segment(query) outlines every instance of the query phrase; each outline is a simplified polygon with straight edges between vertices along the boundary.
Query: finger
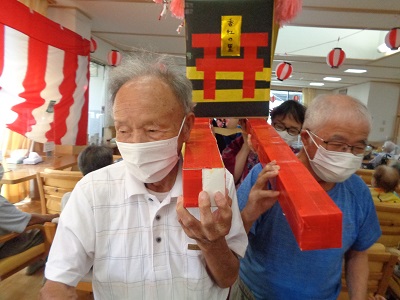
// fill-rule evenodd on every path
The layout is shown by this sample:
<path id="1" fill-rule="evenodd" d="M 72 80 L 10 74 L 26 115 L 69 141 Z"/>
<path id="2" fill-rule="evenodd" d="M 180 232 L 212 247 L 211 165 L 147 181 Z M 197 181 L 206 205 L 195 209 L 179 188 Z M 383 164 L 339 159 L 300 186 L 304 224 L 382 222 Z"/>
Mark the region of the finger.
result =
<path id="1" fill-rule="evenodd" d="M 212 223 L 211 203 L 209 194 L 205 191 L 201 191 L 199 194 L 198 199 L 200 216 L 200 220 L 202 224 L 208 224 Z"/>
<path id="2" fill-rule="evenodd" d="M 183 196 L 179 196 L 177 199 L 176 211 L 178 216 L 178 221 L 182 221 L 185 226 L 189 226 L 186 224 L 190 223 L 192 215 L 188 212 L 188 211 L 183 205 Z"/>
<path id="3" fill-rule="evenodd" d="M 179 196 L 177 200 L 176 213 L 177 211 L 178 218 L 178 222 L 180 223 L 182 227 L 185 231 L 188 236 L 192 235 L 199 231 L 200 222 L 193 216 L 190 213 L 184 206 L 183 208 L 183 197 Z M 192 233 L 189 235 L 188 230 Z"/>
<path id="4" fill-rule="evenodd" d="M 259 192 L 259 197 L 264 199 L 266 198 L 273 199 L 277 199 L 280 194 L 280 192 L 279 191 L 269 190 L 262 190 L 260 191 Z"/>
<path id="5" fill-rule="evenodd" d="M 225 195 L 227 195 L 228 199 L 228 204 L 231 208 L 232 204 L 232 199 L 229 195 L 229 192 L 227 188 L 225 188 Z"/>
<path id="6" fill-rule="evenodd" d="M 259 175 L 254 186 L 255 189 L 263 189 L 266 187 L 268 180 L 276 177 L 279 173 L 279 166 L 275 165 L 271 166 L 269 166 L 268 169 L 264 169 Z"/>
<path id="7" fill-rule="evenodd" d="M 221 192 L 217 192 L 215 195 L 215 201 L 218 208 L 220 212 L 219 211 L 220 216 L 224 219 L 227 218 L 231 218 L 232 213 L 231 212 L 231 208 L 229 204 L 229 197 L 227 193 L 227 196 L 223 195 Z"/>
<path id="8" fill-rule="evenodd" d="M 255 152 L 255 151 L 254 147 L 252 143 L 252 138 L 251 134 L 248 134 L 247 137 L 247 143 L 249 147 L 251 150 L 251 151 Z"/>
<path id="9" fill-rule="evenodd" d="M 225 197 L 225 195 L 218 191 L 219 192 L 216 192 L 214 197 L 216 204 L 218 208 L 226 208 L 230 206 L 229 203 L 229 199 L 228 201 L 229 196 Z"/>

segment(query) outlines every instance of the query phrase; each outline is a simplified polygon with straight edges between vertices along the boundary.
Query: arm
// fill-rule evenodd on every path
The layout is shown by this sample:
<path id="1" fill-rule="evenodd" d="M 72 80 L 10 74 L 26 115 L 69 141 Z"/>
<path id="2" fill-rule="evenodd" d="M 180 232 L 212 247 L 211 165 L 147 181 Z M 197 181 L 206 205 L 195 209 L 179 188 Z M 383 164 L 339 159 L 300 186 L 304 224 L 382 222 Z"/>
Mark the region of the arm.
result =
<path id="1" fill-rule="evenodd" d="M 226 241 L 225 236 L 230 232 L 232 216 L 231 203 L 231 199 L 224 197 L 219 191 L 215 196 L 215 201 L 218 207 L 216 211 L 212 212 L 209 195 L 203 191 L 199 193 L 199 199 L 200 221 L 191 215 L 183 206 L 183 200 L 182 196 L 178 198 L 177 207 L 176 208 L 180 224 L 187 235 L 191 238 L 196 240 L 198 245 L 201 250 L 206 262 L 207 268 L 210 275 L 219 287 L 226 288 L 232 285 L 238 276 L 239 266 L 239 261 L 235 254 L 230 250 Z"/>
<path id="2" fill-rule="evenodd" d="M 234 172 L 233 173 L 234 178 L 234 182 L 237 183 L 239 182 L 243 174 L 250 152 L 254 151 L 254 150 L 251 144 L 251 136 L 247 132 L 245 119 L 241 119 L 239 122 L 240 126 L 241 124 L 242 132 L 243 144 L 242 144 L 240 149 L 235 158 Z"/>
<path id="3" fill-rule="evenodd" d="M 250 233 L 249 232 L 254 222 L 266 211 L 274 205 L 280 192 L 271 190 L 266 190 L 267 184 L 269 180 L 275 178 L 278 174 L 279 170 L 279 166 L 274 162 L 270 162 L 272 163 L 267 164 L 259 174 L 256 182 L 251 189 L 246 206 L 242 210 L 241 214 L 246 233 Z"/>
<path id="4" fill-rule="evenodd" d="M 38 224 L 43 224 L 46 222 L 51 222 L 51 220 L 57 217 L 59 217 L 59 214 L 48 214 L 44 215 L 38 214 L 31 214 L 31 218 L 29 222 L 28 223 L 28 227 L 29 225 Z"/>
<path id="5" fill-rule="evenodd" d="M 247 138 L 243 135 L 244 142 L 241 148 L 237 154 L 235 158 L 234 173 L 233 171 L 234 182 L 237 183 L 241 179 L 247 160 L 249 154 L 251 150 L 247 142 Z"/>
<path id="6" fill-rule="evenodd" d="M 367 299 L 367 288 L 369 271 L 368 262 L 368 254 L 364 251 L 358 252 L 360 251 L 350 250 L 345 254 L 345 270 L 346 280 L 348 288 L 350 299 L 355 300 L 363 300 Z"/>
<path id="7" fill-rule="evenodd" d="M 78 299 L 75 287 L 66 285 L 62 283 L 49 280 L 47 280 L 45 284 L 40 291 L 39 298 L 41 300 L 48 300 L 57 299 L 61 300 L 74 299 Z"/>

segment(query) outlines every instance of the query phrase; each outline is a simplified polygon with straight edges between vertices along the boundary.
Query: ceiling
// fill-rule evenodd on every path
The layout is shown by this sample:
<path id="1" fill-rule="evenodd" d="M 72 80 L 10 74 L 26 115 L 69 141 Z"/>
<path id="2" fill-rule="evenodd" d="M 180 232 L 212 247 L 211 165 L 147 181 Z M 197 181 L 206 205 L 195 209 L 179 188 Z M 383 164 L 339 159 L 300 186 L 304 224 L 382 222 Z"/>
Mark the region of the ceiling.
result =
<path id="1" fill-rule="evenodd" d="M 284 81 L 278 81 L 273 73 L 271 81 L 273 89 L 303 90 L 302 88 L 314 88 L 332 90 L 369 82 L 386 82 L 400 84 L 400 52 L 389 55 L 377 52 L 377 47 L 383 43 L 386 34 L 392 27 L 400 27 L 400 0 L 332 0 L 328 1 L 312 0 L 303 0 L 302 11 L 291 22 L 280 29 L 272 68 L 282 61 L 289 61 L 293 67 L 292 77 Z M 162 5 L 149 0 L 50 0 L 51 6 L 58 7 L 75 7 L 92 20 L 92 36 L 127 52 L 143 48 L 150 51 L 172 55 L 183 67 L 185 64 L 185 33 L 183 28 L 179 34 L 177 30 L 182 21 L 171 16 L 169 12 L 159 20 Z M 346 53 L 346 59 L 343 65 L 337 69 L 330 68 L 326 63 L 326 55 L 335 47 L 341 47 Z M 348 68 L 365 69 L 367 73 L 359 74 L 344 73 Z M 326 76 L 342 78 L 336 82 L 323 81 Z M 309 86 L 311 82 L 325 83 L 322 87 Z"/>

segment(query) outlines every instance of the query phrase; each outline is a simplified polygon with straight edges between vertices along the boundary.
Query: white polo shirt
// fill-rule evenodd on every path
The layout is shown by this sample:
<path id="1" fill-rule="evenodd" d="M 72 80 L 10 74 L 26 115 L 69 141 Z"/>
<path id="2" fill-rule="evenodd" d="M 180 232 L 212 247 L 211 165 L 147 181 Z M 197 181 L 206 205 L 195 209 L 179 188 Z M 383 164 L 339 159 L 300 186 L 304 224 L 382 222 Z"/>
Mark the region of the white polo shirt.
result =
<path id="1" fill-rule="evenodd" d="M 89 174 L 76 185 L 66 206 L 61 215 L 56 234 L 46 266 L 45 277 L 50 280 L 64 283 L 74 287 L 93 265 L 93 290 L 95 299 L 226 299 L 229 290 L 219 288 L 207 273 L 205 261 L 200 250 L 189 250 L 188 245 L 197 243 L 186 235 L 177 219 L 176 208 L 177 197 L 182 194 L 182 173 L 180 168 L 176 182 L 166 199 L 161 202 L 154 196 L 150 194 L 144 185 L 126 171 L 126 165 L 122 161 Z M 248 241 L 241 218 L 232 175 L 226 171 L 226 183 L 232 202 L 232 227 L 226 239 L 230 249 L 240 256 L 244 256 Z M 198 208 L 189 211 L 199 219 Z"/>

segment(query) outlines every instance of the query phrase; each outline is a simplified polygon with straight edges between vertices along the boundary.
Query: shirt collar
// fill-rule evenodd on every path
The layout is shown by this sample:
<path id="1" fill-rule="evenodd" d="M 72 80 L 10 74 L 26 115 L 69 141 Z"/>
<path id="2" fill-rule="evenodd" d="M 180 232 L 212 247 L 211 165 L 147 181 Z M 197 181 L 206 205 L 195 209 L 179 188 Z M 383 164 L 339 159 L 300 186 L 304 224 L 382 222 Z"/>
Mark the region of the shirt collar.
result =
<path id="1" fill-rule="evenodd" d="M 125 189 L 126 197 L 128 198 L 131 196 L 135 195 L 148 194 L 148 192 L 143 182 L 142 182 L 135 177 L 128 171 L 126 166 L 124 162 L 122 161 L 123 162 L 119 162 L 124 165 L 125 171 L 124 170 L 126 182 L 125 185 Z M 178 172 L 175 183 L 171 190 L 171 198 L 177 197 L 181 195 L 182 195 L 182 157 L 179 161 L 179 165 Z"/>

